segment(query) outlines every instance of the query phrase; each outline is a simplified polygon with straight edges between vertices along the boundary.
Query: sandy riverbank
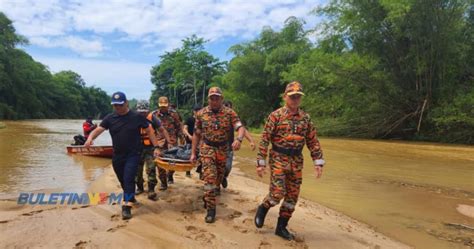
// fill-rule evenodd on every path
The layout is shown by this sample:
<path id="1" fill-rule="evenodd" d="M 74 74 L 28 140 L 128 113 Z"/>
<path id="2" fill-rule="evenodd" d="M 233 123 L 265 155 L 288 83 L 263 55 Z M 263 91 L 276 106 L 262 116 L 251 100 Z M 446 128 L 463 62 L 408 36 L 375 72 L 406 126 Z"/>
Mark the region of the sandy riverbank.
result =
<path id="1" fill-rule="evenodd" d="M 123 222 L 120 217 L 120 207 L 116 205 L 74 206 L 18 206 L 15 200 L 4 200 L 0 202 L 0 248 L 32 247 L 55 248 L 193 248 L 374 248 L 407 248 L 409 247 L 376 232 L 368 226 L 316 203 L 302 199 L 299 203 L 296 212 L 289 225 L 291 231 L 297 234 L 297 241 L 288 242 L 281 239 L 273 234 L 278 213 L 278 208 L 271 209 L 263 229 L 257 230 L 253 223 L 255 208 L 267 192 L 267 186 L 245 176 L 237 167 L 231 175 L 229 188 L 223 191 L 217 211 L 217 221 L 213 224 L 204 224 L 205 211 L 202 206 L 202 184 L 194 173 L 193 178 L 185 178 L 183 173 L 177 173 L 176 182 L 167 192 L 159 194 L 160 199 L 155 202 L 147 200 L 145 195 L 137 196 L 141 204 L 133 208 L 134 219 Z M 100 178 L 91 184 L 89 192 L 119 192 L 119 186 L 112 169 L 108 168 Z"/>

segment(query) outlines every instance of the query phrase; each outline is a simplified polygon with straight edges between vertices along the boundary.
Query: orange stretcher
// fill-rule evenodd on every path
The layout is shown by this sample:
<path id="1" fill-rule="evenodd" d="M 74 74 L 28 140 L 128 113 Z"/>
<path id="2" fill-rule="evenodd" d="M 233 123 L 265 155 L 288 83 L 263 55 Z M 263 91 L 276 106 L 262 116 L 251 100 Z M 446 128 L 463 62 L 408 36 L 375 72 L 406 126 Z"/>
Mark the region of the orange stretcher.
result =
<path id="1" fill-rule="evenodd" d="M 168 170 L 185 172 L 183 171 L 190 171 L 194 168 L 195 164 L 188 160 L 174 159 L 168 158 L 158 157 L 154 159 L 155 163 L 158 167 Z"/>

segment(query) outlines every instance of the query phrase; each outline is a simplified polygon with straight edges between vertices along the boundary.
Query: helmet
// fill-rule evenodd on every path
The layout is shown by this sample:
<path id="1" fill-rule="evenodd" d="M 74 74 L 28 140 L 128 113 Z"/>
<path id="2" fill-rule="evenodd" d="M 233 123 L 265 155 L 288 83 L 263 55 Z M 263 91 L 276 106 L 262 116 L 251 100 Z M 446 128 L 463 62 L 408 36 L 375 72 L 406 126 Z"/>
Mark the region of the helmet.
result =
<path id="1" fill-rule="evenodd" d="M 137 106 L 136 108 L 138 112 L 148 112 L 149 110 L 149 102 L 145 100 L 141 100 L 137 102 Z"/>

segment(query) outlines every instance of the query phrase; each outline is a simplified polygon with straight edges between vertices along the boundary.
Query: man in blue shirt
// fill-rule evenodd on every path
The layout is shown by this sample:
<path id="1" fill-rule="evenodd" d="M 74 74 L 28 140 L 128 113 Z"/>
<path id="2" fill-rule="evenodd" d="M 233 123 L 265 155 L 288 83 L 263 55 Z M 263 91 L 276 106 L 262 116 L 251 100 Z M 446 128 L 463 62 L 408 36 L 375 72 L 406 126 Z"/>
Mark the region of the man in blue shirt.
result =
<path id="1" fill-rule="evenodd" d="M 122 219 L 131 219 L 131 204 L 136 202 L 135 196 L 135 177 L 137 173 L 138 166 L 143 148 L 143 145 L 140 133 L 141 129 L 145 129 L 153 145 L 155 148 L 158 144 L 152 127 L 144 116 L 130 110 L 128 106 L 128 102 L 125 94 L 121 92 L 117 92 L 112 95 L 112 99 L 111 103 L 114 109 L 113 113 L 107 115 L 100 124 L 90 135 L 85 144 L 85 147 L 89 147 L 95 139 L 104 131 L 108 129 L 112 138 L 112 143 L 114 152 L 112 162 L 113 168 L 123 190 Z M 155 149 L 155 155 L 160 152 Z"/>

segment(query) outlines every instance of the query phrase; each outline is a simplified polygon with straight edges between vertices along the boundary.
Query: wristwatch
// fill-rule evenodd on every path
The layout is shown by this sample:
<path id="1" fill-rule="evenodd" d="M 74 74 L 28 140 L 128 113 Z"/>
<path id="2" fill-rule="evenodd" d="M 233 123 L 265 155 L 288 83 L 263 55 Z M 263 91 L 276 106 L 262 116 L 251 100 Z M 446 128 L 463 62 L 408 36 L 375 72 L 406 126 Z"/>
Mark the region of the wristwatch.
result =
<path id="1" fill-rule="evenodd" d="M 323 167 L 325 163 L 325 160 L 323 159 L 316 159 L 318 160 L 314 160 L 314 166 L 319 166 Z"/>
<path id="2" fill-rule="evenodd" d="M 238 138 L 236 139 L 240 142 L 244 141 L 243 140 L 243 138 L 236 137 Z"/>

